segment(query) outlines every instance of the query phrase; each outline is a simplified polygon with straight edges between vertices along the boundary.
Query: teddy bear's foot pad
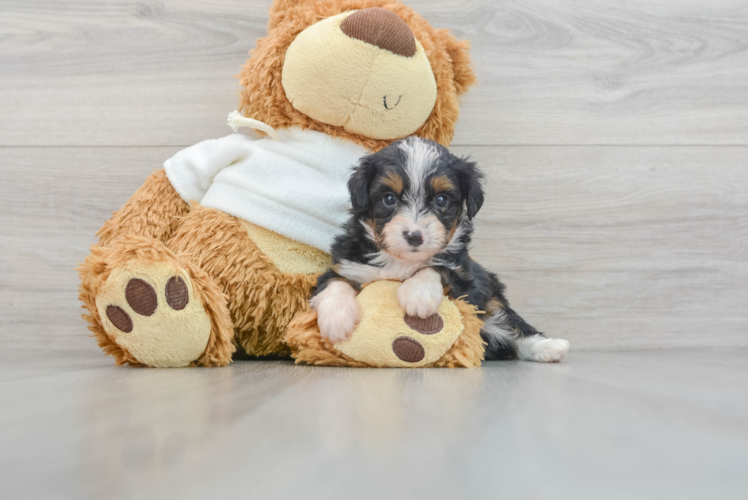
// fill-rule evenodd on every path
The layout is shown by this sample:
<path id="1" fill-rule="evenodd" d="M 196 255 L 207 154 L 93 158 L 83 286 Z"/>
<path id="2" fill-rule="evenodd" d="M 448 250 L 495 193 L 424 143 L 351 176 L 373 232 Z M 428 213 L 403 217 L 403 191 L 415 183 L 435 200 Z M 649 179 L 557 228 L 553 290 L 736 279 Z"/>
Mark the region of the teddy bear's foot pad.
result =
<path id="1" fill-rule="evenodd" d="M 106 315 L 115 327 L 126 333 L 132 332 L 133 328 L 133 323 L 129 316 L 123 309 L 117 306 L 111 305 L 106 308 Z"/>
<path id="2" fill-rule="evenodd" d="M 419 333 L 426 335 L 432 335 L 440 332 L 444 327 L 444 321 L 438 313 L 426 318 L 420 318 L 416 316 L 405 315 L 404 322 L 411 328 Z"/>
<path id="3" fill-rule="evenodd" d="M 186 366 L 196 360 L 205 350 L 210 337 L 211 327 L 210 319 L 199 300 L 195 299 L 189 274 L 183 269 L 170 262 L 155 262 L 147 263 L 134 260 L 121 268 L 113 271 L 98 294 L 96 301 L 104 328 L 114 341 L 133 355 L 143 364 L 156 367 L 169 367 Z"/>
<path id="4" fill-rule="evenodd" d="M 125 298 L 130 308 L 138 314 L 144 316 L 150 316 L 154 314 L 158 305 L 157 295 L 152 286 L 142 279 L 134 278 L 128 282 L 125 291 Z M 173 309 L 178 311 L 184 309 L 189 301 L 189 292 L 184 280 L 181 276 L 173 276 L 168 281 L 165 288 L 166 303 Z M 111 305 L 106 308 L 106 315 L 115 327 L 127 334 L 133 331 L 133 323 L 126 311 L 119 306 Z"/>
<path id="5" fill-rule="evenodd" d="M 410 363 L 416 363 L 422 361 L 425 356 L 425 349 L 419 342 L 409 337 L 402 336 L 397 338 L 393 341 L 392 348 L 396 356 L 403 361 Z"/>

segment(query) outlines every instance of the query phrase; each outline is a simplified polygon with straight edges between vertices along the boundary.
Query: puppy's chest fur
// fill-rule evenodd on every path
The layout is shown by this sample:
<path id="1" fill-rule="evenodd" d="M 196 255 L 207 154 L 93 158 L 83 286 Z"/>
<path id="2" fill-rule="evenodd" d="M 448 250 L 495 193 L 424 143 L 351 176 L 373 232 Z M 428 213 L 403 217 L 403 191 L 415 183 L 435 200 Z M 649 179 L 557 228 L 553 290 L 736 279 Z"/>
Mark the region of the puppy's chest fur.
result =
<path id="1" fill-rule="evenodd" d="M 351 260 L 341 259 L 337 265 L 337 272 L 342 276 L 346 278 L 363 284 L 379 280 L 395 280 L 402 281 L 412 276 L 418 271 L 429 266 L 428 262 L 417 261 L 419 262 L 407 261 L 390 256 L 382 252 L 376 252 L 368 263 L 359 262 Z"/>

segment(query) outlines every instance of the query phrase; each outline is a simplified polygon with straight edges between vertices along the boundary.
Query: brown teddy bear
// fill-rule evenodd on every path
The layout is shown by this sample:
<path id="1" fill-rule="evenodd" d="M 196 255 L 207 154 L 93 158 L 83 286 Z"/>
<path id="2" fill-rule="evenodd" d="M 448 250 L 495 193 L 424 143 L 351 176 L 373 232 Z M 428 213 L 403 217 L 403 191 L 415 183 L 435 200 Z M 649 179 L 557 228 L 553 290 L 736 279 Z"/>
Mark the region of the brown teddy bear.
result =
<path id="1" fill-rule="evenodd" d="M 379 150 L 398 138 L 413 134 L 449 145 L 459 112 L 457 97 L 475 83 L 467 42 L 458 40 L 447 30 L 434 29 L 413 10 L 398 2 L 383 0 L 275 0 L 270 10 L 267 37 L 260 39 L 239 76 L 243 87 L 239 112 L 230 116 L 230 125 L 254 128 L 255 139 L 239 134 L 195 144 L 166 161 L 101 228 L 98 241 L 80 268 L 80 298 L 89 314 L 84 315 L 103 350 L 121 364 L 158 367 L 223 366 L 230 362 L 237 346 L 249 355 L 288 355 L 307 363 L 361 366 L 477 366 L 482 358 L 480 323 L 472 306 L 444 298 L 438 327 L 403 323 L 402 312 L 390 301 L 398 284 L 389 282 L 374 283 L 361 292 L 362 322 L 349 343 L 334 346 L 320 336 L 307 300 L 318 275 L 330 265 L 328 249 L 350 206 L 346 184 L 351 169 L 365 153 Z"/>

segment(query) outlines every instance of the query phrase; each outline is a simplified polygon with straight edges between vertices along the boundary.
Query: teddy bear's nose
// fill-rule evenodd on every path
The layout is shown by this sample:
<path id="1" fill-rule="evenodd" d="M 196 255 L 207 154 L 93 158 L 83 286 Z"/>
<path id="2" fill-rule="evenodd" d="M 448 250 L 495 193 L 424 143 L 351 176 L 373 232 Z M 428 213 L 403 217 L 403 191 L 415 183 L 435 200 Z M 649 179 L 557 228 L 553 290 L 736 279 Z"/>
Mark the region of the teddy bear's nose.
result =
<path id="1" fill-rule="evenodd" d="M 411 58 L 416 52 L 415 37 L 406 23 L 396 14 L 390 10 L 378 7 L 373 7 L 357 11 L 348 17 L 341 23 L 340 28 L 345 34 L 352 38 L 357 39 L 391 52 L 395 54 Z"/>

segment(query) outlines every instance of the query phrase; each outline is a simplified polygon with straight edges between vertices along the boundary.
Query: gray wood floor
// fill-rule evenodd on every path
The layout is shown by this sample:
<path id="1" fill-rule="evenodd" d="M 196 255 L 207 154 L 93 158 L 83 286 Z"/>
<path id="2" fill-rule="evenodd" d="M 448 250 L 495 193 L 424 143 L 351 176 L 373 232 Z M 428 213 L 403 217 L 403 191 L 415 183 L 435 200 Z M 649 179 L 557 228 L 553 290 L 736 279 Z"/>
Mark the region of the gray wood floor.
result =
<path id="1" fill-rule="evenodd" d="M 342 370 L 296 367 L 284 362 L 242 362 L 217 370 L 138 370 L 117 368 L 99 352 L 80 319 L 75 265 L 84 258 L 98 228 L 168 156 L 198 141 L 228 134 L 224 118 L 237 104 L 236 75 L 255 39 L 264 34 L 269 0 L 75 0 L 1 0 L 0 15 L 0 402 L 0 498 L 288 497 L 325 498 L 744 498 L 746 489 L 748 393 L 748 4 L 743 0 L 629 0 L 622 2 L 555 0 L 407 0 L 431 22 L 471 40 L 480 85 L 464 98 L 454 150 L 475 157 L 488 173 L 488 200 L 479 217 L 474 256 L 502 275 L 514 306 L 536 327 L 572 342 L 572 353 L 565 364 L 498 363 L 479 370 Z"/>
<path id="2" fill-rule="evenodd" d="M 237 362 L 222 370 L 152 370 L 119 368 L 86 352 L 17 354 L 0 353 L 0 476 L 0 499 L 196 498 L 423 499 L 459 498 L 588 499 L 744 499 L 748 480 L 745 473 L 748 460 L 748 358 L 745 351 L 654 350 L 633 352 L 572 353 L 565 364 L 549 365 L 499 361 L 475 370 L 371 370 L 298 367 L 286 362 Z"/>

